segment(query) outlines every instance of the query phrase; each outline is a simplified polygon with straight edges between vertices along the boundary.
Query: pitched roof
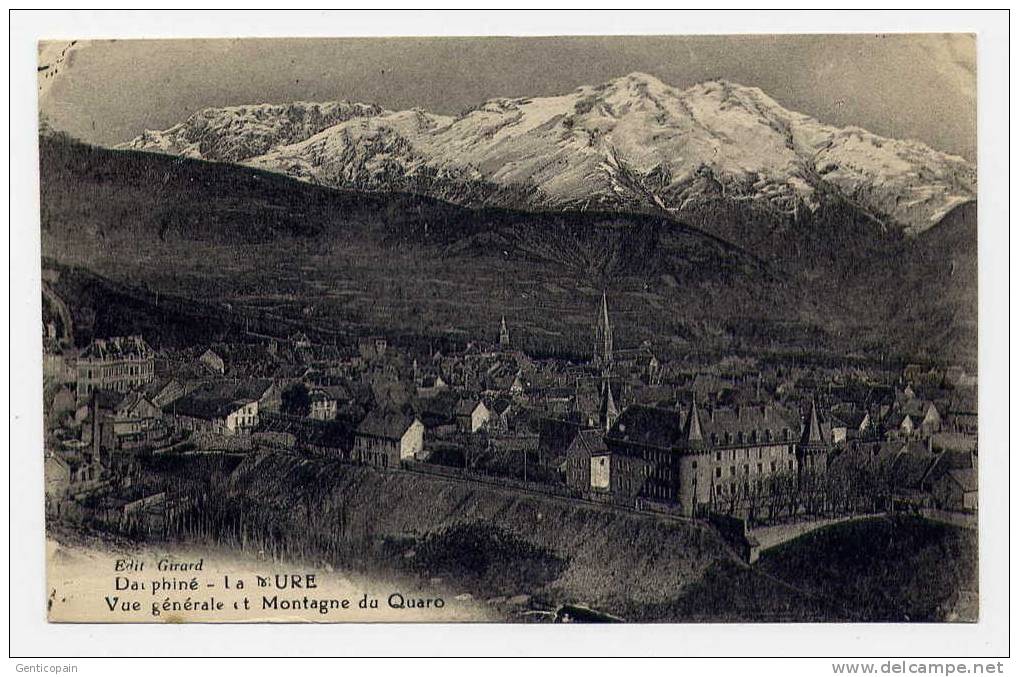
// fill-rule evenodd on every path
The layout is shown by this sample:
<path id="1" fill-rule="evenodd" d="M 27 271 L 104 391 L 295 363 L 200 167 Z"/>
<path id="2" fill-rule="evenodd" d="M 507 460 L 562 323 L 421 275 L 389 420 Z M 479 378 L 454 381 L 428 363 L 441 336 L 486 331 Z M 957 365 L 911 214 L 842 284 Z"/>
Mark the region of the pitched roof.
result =
<path id="1" fill-rule="evenodd" d="M 882 464 L 890 464 L 906 449 L 906 445 L 903 441 L 889 440 L 876 445 L 876 451 L 872 450 L 872 458 Z"/>
<path id="2" fill-rule="evenodd" d="M 180 383 L 175 379 L 171 377 L 165 377 L 165 378 L 154 380 L 143 386 L 141 390 L 142 394 L 149 398 L 154 398 L 161 394 L 170 387 L 175 385 L 180 388 Z"/>
<path id="3" fill-rule="evenodd" d="M 357 428 L 357 435 L 373 437 L 399 441 L 415 421 L 414 417 L 398 412 L 386 412 L 374 411 L 369 413 Z"/>
<path id="4" fill-rule="evenodd" d="M 434 395 L 420 400 L 420 410 L 422 416 L 427 416 L 437 422 L 441 420 L 447 422 L 452 422 L 455 417 L 455 413 L 456 407 L 462 395 L 460 392 L 450 389 L 442 389 Z"/>
<path id="5" fill-rule="evenodd" d="M 308 393 L 310 401 L 315 402 L 335 402 L 337 398 L 333 396 L 323 388 L 311 388 Z"/>
<path id="6" fill-rule="evenodd" d="M 492 411 L 501 416 L 511 407 L 512 401 L 507 398 L 497 398 L 493 403 L 491 407 Z"/>
<path id="7" fill-rule="evenodd" d="M 307 364 L 342 361 L 348 357 L 348 352 L 339 347 L 328 344 L 314 344 L 297 346 L 294 351 L 296 359 L 303 364 Z"/>
<path id="8" fill-rule="evenodd" d="M 227 381 L 208 383 L 173 403 L 173 413 L 208 420 L 224 418 L 243 406 L 259 400 L 272 383 L 265 380 L 250 380 L 246 381 Z"/>
<path id="9" fill-rule="evenodd" d="M 907 420 L 909 421 L 910 425 L 915 426 L 916 422 L 912 416 L 908 414 L 900 412 L 892 412 L 885 420 L 885 427 L 890 428 L 899 428 L 904 426 Z"/>
<path id="10" fill-rule="evenodd" d="M 559 457 L 571 446 L 582 429 L 580 422 L 553 418 L 542 418 L 539 422 L 539 438 L 538 443 L 540 451 L 544 454 Z"/>
<path id="11" fill-rule="evenodd" d="M 951 469 L 947 474 L 950 479 L 956 483 L 965 491 L 969 492 L 978 490 L 978 485 L 977 472 L 975 468 Z"/>
<path id="12" fill-rule="evenodd" d="M 927 414 L 934 405 L 932 403 L 916 398 L 912 398 L 904 403 L 901 408 L 902 412 L 911 416 L 915 422 L 921 421 Z M 935 412 L 938 410 L 934 407 Z"/>
<path id="13" fill-rule="evenodd" d="M 343 384 L 336 384 L 334 385 L 329 385 L 317 386 L 316 389 L 320 390 L 327 394 L 330 397 L 339 401 L 348 401 L 353 399 L 352 395 L 348 387 Z"/>
<path id="14" fill-rule="evenodd" d="M 204 362 L 195 360 L 182 365 L 173 372 L 175 376 L 179 381 L 184 381 L 209 378 L 210 377 L 219 377 L 220 375 L 217 371 L 213 370 L 212 367 Z"/>
<path id="15" fill-rule="evenodd" d="M 859 430 L 863 424 L 868 415 L 868 412 L 854 411 L 839 412 L 838 419 L 845 424 L 847 428 L 854 430 Z"/>
<path id="16" fill-rule="evenodd" d="M 268 347 L 260 343 L 214 343 L 208 349 L 227 362 L 248 362 L 265 360 L 275 362 L 275 358 L 271 353 Z"/>
<path id="17" fill-rule="evenodd" d="M 690 412 L 685 415 L 680 411 L 640 405 L 627 407 L 607 435 L 607 439 L 630 444 L 638 444 L 662 448 L 685 448 L 702 444 L 713 446 L 723 446 L 760 441 L 793 441 L 791 419 L 795 419 L 795 414 L 779 407 L 749 407 L 721 408 L 705 410 L 692 406 Z"/>
<path id="18" fill-rule="evenodd" d="M 153 351 L 140 335 L 122 337 L 114 337 L 106 339 L 98 338 L 93 340 L 84 350 L 79 359 L 117 360 L 122 359 L 141 359 L 153 357 Z"/>
<path id="19" fill-rule="evenodd" d="M 143 401 L 147 402 L 149 407 L 154 409 L 158 409 L 155 405 L 148 401 L 146 397 L 140 391 L 132 391 L 125 395 L 116 406 L 116 411 L 121 412 L 127 410 L 131 410 L 138 406 Z"/>
<path id="20" fill-rule="evenodd" d="M 601 430 L 597 429 L 588 429 L 579 431 L 567 449 L 567 455 L 581 454 L 586 455 L 602 453 L 606 452 L 608 448 L 605 443 L 604 436 Z"/>
<path id="21" fill-rule="evenodd" d="M 714 445 L 724 445 L 743 442 L 758 441 L 794 441 L 794 431 L 799 425 L 799 418 L 795 411 L 776 406 L 739 406 L 712 409 L 701 411 L 700 422 L 703 439 Z"/>
<path id="22" fill-rule="evenodd" d="M 690 411 L 688 415 L 684 431 L 684 438 L 687 443 L 691 444 L 703 442 L 703 435 L 700 417 L 696 402 L 696 396 L 694 395 L 691 400 Z"/>
<path id="23" fill-rule="evenodd" d="M 179 415 L 207 420 L 222 419 L 246 405 L 251 403 L 255 399 L 240 399 L 209 393 L 205 394 L 193 393 L 177 401 L 174 406 L 174 412 Z"/>
<path id="24" fill-rule="evenodd" d="M 905 451 L 897 456 L 892 465 L 892 481 L 895 486 L 906 489 L 919 489 L 921 483 L 936 460 L 935 455 L 922 444 L 911 444 L 906 447 Z"/>
<path id="25" fill-rule="evenodd" d="M 286 364 L 280 364 L 275 366 L 272 373 L 273 377 L 280 379 L 302 379 L 309 375 L 310 368 L 306 365 Z"/>
<path id="26" fill-rule="evenodd" d="M 817 409 L 816 399 L 811 401 L 811 406 L 807 421 L 804 426 L 800 442 L 803 445 L 818 445 L 824 443 L 819 419 Z"/>
<path id="27" fill-rule="evenodd" d="M 456 405 L 454 412 L 456 416 L 471 416 L 478 406 L 484 406 L 484 402 L 479 399 L 461 399 Z"/>
<path id="28" fill-rule="evenodd" d="M 935 462 L 929 470 L 927 480 L 937 480 L 942 476 L 954 470 L 970 469 L 974 467 L 974 457 L 972 453 L 968 451 L 944 450 L 938 454 Z"/>
<path id="29" fill-rule="evenodd" d="M 420 387 L 427 389 L 442 387 L 446 385 L 440 374 L 436 374 L 434 375 L 427 375 L 422 378 L 420 382 Z"/>
<path id="30" fill-rule="evenodd" d="M 678 411 L 638 405 L 626 408 L 606 435 L 606 441 L 610 441 L 669 449 L 673 448 L 681 441 L 683 433 L 683 417 Z"/>

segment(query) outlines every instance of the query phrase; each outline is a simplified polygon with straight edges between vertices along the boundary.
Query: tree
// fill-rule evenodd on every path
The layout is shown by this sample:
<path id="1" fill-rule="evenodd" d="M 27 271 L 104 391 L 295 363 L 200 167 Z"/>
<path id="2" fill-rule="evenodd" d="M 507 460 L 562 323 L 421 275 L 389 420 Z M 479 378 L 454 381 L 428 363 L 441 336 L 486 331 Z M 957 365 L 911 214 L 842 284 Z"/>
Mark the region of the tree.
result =
<path id="1" fill-rule="evenodd" d="M 311 406 L 309 391 L 303 383 L 297 383 L 286 388 L 281 394 L 281 411 L 285 414 L 294 416 L 305 417 L 309 415 Z"/>

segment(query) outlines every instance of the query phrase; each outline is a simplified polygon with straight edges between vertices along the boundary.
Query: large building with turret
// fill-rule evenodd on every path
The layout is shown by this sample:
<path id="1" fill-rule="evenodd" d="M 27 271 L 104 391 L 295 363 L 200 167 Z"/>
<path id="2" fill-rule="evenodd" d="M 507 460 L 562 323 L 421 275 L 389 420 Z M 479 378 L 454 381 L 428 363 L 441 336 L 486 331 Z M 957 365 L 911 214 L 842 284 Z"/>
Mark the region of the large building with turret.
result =
<path id="1" fill-rule="evenodd" d="M 749 406 L 729 408 L 701 408 L 694 399 L 685 411 L 633 405 L 624 410 L 605 436 L 606 445 L 612 454 L 644 460 L 638 468 L 642 474 L 640 497 L 677 504 L 684 515 L 696 515 L 713 505 L 741 502 L 754 491 L 758 495 L 767 488 L 768 480 L 782 475 L 794 481 L 801 475 L 801 468 L 822 469 L 830 447 L 817 416 L 816 406 L 812 408 L 805 427 L 801 425 L 798 412 L 775 406 Z"/>

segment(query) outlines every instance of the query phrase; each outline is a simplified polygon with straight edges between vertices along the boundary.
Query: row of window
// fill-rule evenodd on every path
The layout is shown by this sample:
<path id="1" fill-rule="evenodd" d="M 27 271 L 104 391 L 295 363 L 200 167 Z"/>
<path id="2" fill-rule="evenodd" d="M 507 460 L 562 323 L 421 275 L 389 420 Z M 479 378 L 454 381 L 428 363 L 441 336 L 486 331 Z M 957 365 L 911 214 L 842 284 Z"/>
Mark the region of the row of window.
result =
<path id="1" fill-rule="evenodd" d="M 774 460 L 769 462 L 768 469 L 771 474 L 778 472 L 780 467 L 780 462 Z M 736 477 L 738 473 L 738 469 L 736 465 L 729 465 L 729 477 Z M 764 474 L 765 466 L 763 462 L 756 463 L 756 474 Z M 715 466 L 715 478 L 722 478 L 724 469 L 720 466 Z M 742 474 L 749 475 L 751 470 L 751 464 L 743 464 L 742 469 Z M 786 466 L 786 470 L 794 470 L 794 460 L 788 459 Z"/>
<path id="2" fill-rule="evenodd" d="M 258 422 L 257 416 L 253 415 L 244 415 L 238 416 L 235 420 L 235 425 L 239 428 L 243 428 L 254 427 Z"/>
<path id="3" fill-rule="evenodd" d="M 725 495 L 736 496 L 741 493 L 746 493 L 750 487 L 747 483 L 741 482 L 733 482 L 731 483 L 712 484 L 711 489 L 712 494 L 716 496 L 723 496 Z M 758 491 L 771 488 L 768 483 L 759 480 L 752 483 Z"/>
<path id="4" fill-rule="evenodd" d="M 775 436 L 771 430 L 765 430 L 763 434 L 760 434 L 755 430 L 745 434 L 742 430 L 736 433 L 727 432 L 722 434 L 714 433 L 710 434 L 710 440 L 713 445 L 722 444 L 742 444 L 746 442 L 752 443 L 761 441 L 768 442 L 775 440 L 787 440 L 791 439 L 791 432 L 789 428 L 784 428 L 780 436 Z"/>
<path id="5" fill-rule="evenodd" d="M 716 461 L 730 460 L 749 459 L 753 456 L 760 460 L 766 452 L 769 456 L 775 453 L 785 453 L 792 456 L 795 452 L 795 448 L 792 444 L 782 447 L 772 447 L 740 448 L 729 450 L 722 450 L 716 451 L 715 456 Z"/>
<path id="6" fill-rule="evenodd" d="M 103 384 L 92 384 L 83 382 L 79 382 L 78 387 L 79 396 L 84 396 L 91 395 L 93 391 L 100 390 L 100 389 L 109 391 L 125 393 L 131 390 L 136 386 L 142 384 L 142 382 L 126 381 Z"/>
<path id="7" fill-rule="evenodd" d="M 660 480 L 668 480 L 671 476 L 670 468 L 666 466 L 645 464 L 642 469 L 642 474 L 646 477 L 653 477 Z M 694 463 L 694 467 L 696 468 L 696 463 Z"/>
<path id="8" fill-rule="evenodd" d="M 140 377 L 151 375 L 152 369 L 145 369 L 136 365 L 126 365 L 128 366 L 112 367 L 97 369 L 85 369 L 84 378 L 88 379 L 103 378 Z"/>
<path id="9" fill-rule="evenodd" d="M 389 456 L 384 453 L 364 451 L 359 452 L 356 448 L 355 450 L 354 455 L 355 460 L 378 467 L 388 467 Z"/>
<path id="10" fill-rule="evenodd" d="M 385 439 L 366 436 L 358 436 L 355 440 L 355 445 L 362 449 L 371 450 L 380 449 L 388 449 L 396 446 L 390 441 Z"/>

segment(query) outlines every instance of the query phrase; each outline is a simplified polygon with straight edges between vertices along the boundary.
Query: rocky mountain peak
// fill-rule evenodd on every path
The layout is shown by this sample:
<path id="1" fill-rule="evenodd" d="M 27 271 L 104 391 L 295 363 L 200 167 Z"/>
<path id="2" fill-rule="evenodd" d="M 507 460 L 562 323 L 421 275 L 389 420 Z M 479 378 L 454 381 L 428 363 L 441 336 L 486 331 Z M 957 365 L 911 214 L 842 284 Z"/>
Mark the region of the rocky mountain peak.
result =
<path id="1" fill-rule="evenodd" d="M 955 207 L 976 200 L 976 173 L 972 164 L 915 142 L 887 139 L 856 128 L 839 129 L 785 108 L 759 88 L 721 79 L 705 81 L 680 90 L 647 73 L 633 72 L 598 85 L 588 85 L 558 96 L 491 99 L 452 118 L 417 109 L 393 112 L 374 105 L 345 102 L 326 103 L 262 104 L 203 110 L 164 132 L 147 132 L 123 147 L 247 164 L 327 185 L 374 190 L 415 190 L 463 203 L 522 207 L 666 212 L 680 218 L 695 213 L 751 212 L 770 229 L 803 219 L 834 199 L 885 228 L 918 235 L 936 224 Z"/>

